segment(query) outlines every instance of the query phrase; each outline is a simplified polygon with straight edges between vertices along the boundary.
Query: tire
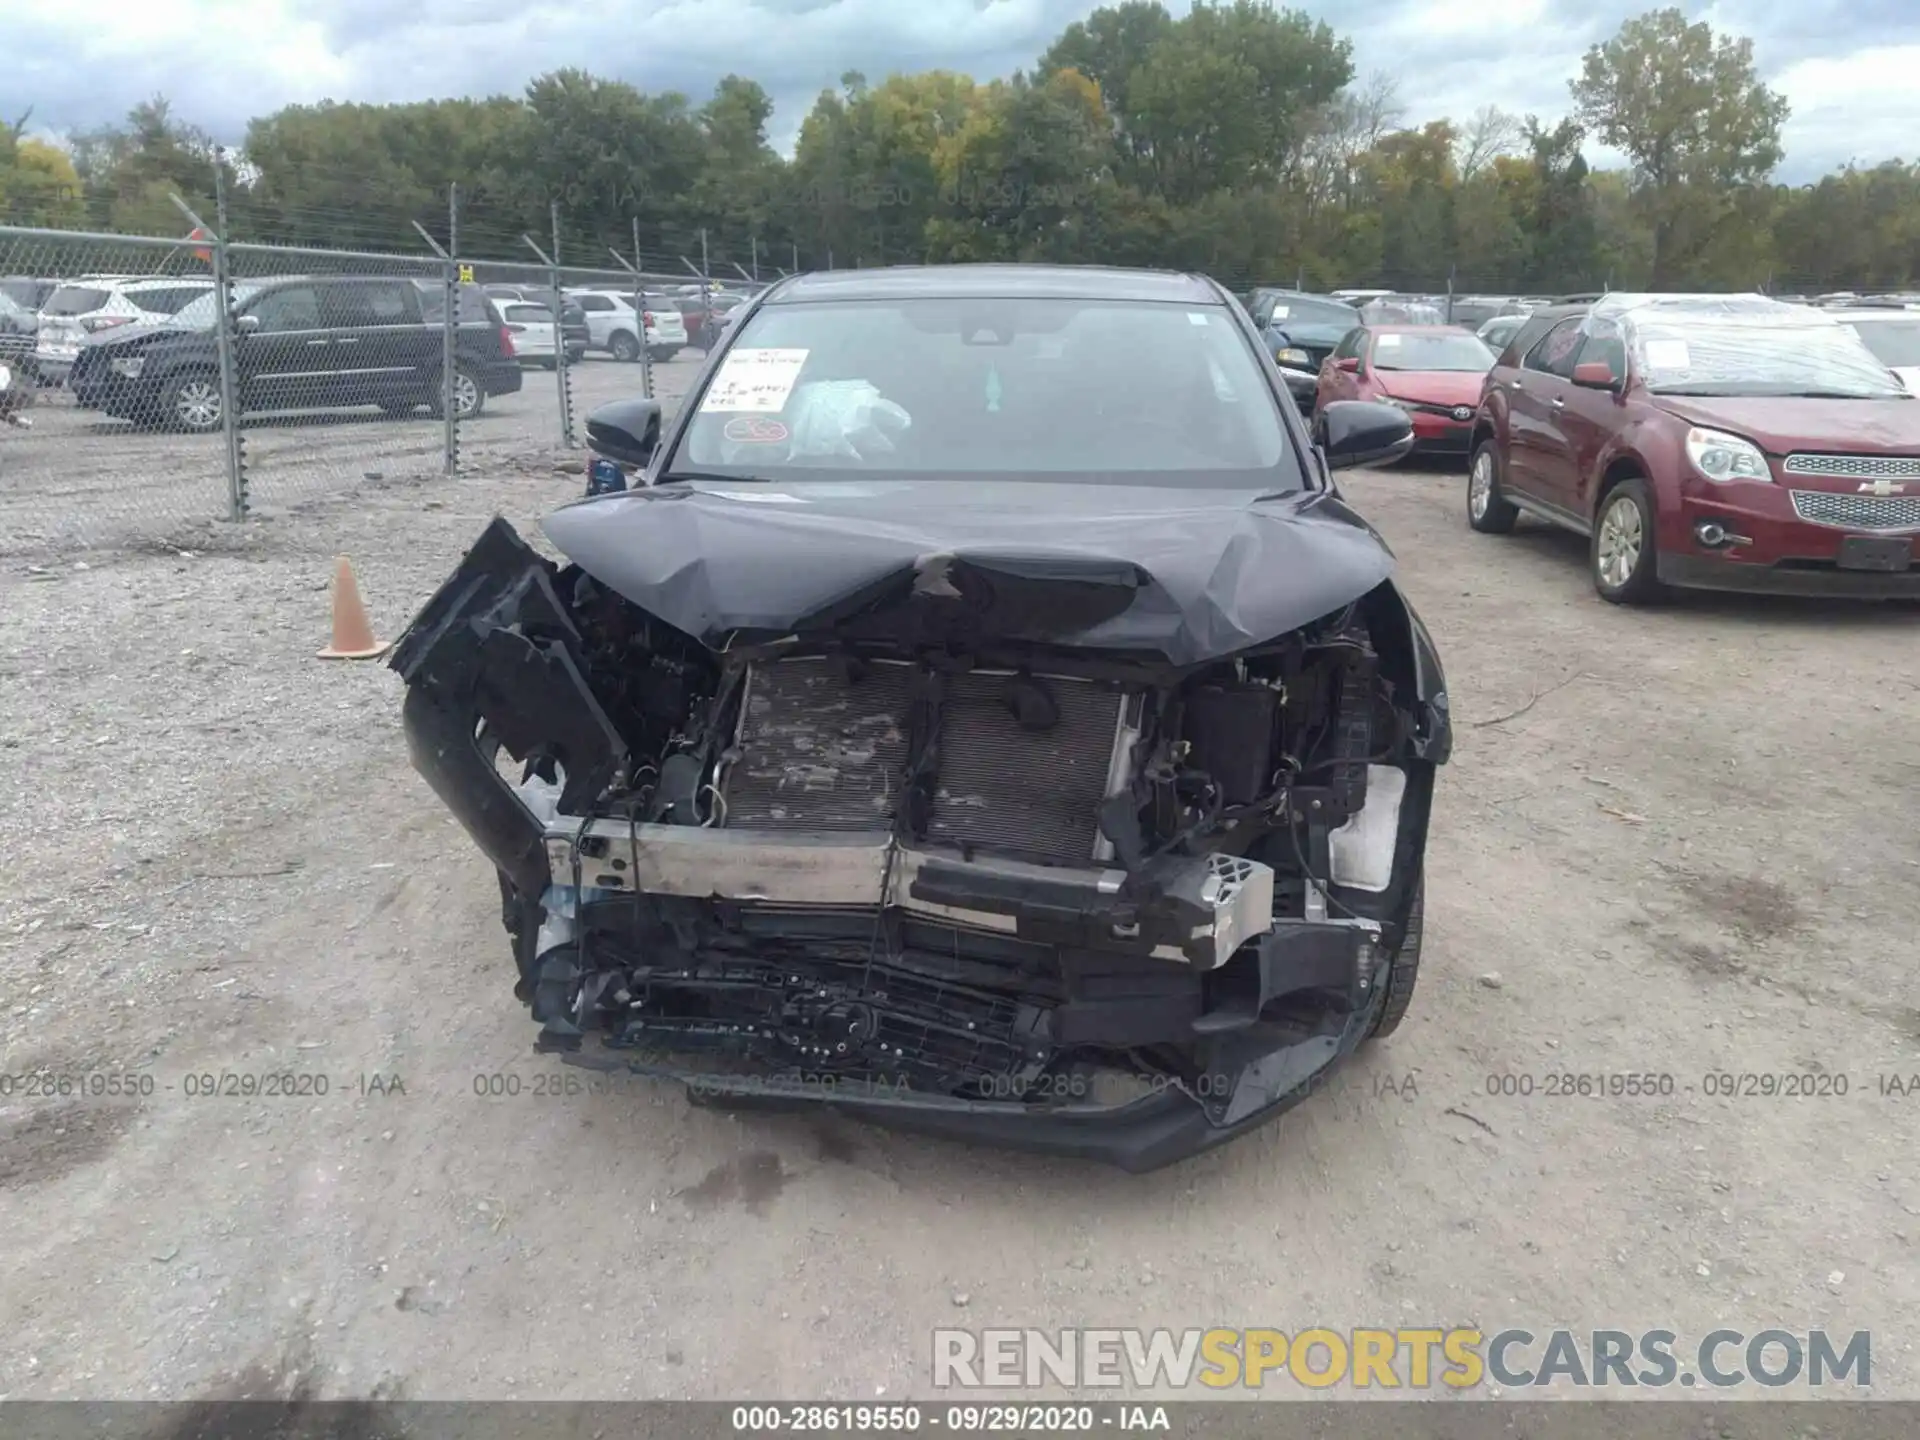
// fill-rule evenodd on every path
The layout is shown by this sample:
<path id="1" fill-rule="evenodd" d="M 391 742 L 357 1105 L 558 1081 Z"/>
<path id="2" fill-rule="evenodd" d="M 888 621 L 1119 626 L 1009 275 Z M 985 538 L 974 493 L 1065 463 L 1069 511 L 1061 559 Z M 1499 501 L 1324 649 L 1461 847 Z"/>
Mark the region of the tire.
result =
<path id="1" fill-rule="evenodd" d="M 1622 481 L 1607 492 L 1595 517 L 1589 553 L 1589 567 L 1594 588 L 1603 600 L 1622 605 L 1646 604 L 1659 598 L 1664 591 L 1657 577 L 1658 558 L 1654 511 L 1645 481 L 1636 476 Z"/>
<path id="2" fill-rule="evenodd" d="M 476 417 L 484 408 L 486 392 L 478 377 L 464 365 L 456 365 L 454 374 L 455 408 L 456 419 L 463 421 Z M 440 395 L 436 392 L 430 403 L 433 414 L 439 418 L 444 412 Z"/>
<path id="3" fill-rule="evenodd" d="M 1424 872 L 1416 882 L 1409 905 L 1403 937 L 1388 966 L 1384 987 L 1385 993 L 1372 1024 L 1364 1038 L 1365 1043 L 1386 1038 L 1399 1028 L 1409 1008 L 1417 983 L 1424 932 Z"/>
<path id="4" fill-rule="evenodd" d="M 565 353 L 566 362 L 570 368 L 581 364 L 585 359 L 587 352 L 585 347 L 569 347 Z"/>
<path id="5" fill-rule="evenodd" d="M 161 394 L 158 417 L 164 425 L 193 434 L 206 434 L 220 431 L 223 421 L 219 377 L 209 372 L 191 371 L 175 377 L 167 383 Z"/>
<path id="6" fill-rule="evenodd" d="M 615 360 L 624 363 L 632 363 L 639 359 L 641 347 L 633 335 L 624 331 L 617 331 L 610 337 L 608 349 Z"/>
<path id="7" fill-rule="evenodd" d="M 1467 512 L 1470 529 L 1487 534 L 1507 534 L 1513 530 L 1519 513 L 1516 507 L 1503 498 L 1500 486 L 1500 465 L 1497 441 L 1488 438 L 1473 451 L 1468 474 Z"/>
<path id="8" fill-rule="evenodd" d="M 679 347 L 671 346 L 656 346 L 649 349 L 649 358 L 656 363 L 663 363 L 670 362 L 679 352 Z"/>

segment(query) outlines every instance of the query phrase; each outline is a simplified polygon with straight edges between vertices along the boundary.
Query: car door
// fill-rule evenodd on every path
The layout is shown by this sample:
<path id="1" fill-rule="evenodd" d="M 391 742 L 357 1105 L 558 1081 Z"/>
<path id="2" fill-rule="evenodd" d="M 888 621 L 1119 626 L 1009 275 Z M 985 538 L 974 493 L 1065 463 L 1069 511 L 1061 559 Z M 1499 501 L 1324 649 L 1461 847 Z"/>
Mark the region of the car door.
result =
<path id="1" fill-rule="evenodd" d="M 1623 390 L 1618 392 L 1572 384 L 1570 378 L 1557 411 L 1557 425 L 1564 447 L 1551 480 L 1554 501 L 1583 517 L 1591 518 L 1601 453 L 1624 423 Z M 1597 318 L 1587 321 L 1585 336 L 1572 362 L 1574 366 L 1603 363 L 1624 388 L 1628 375 L 1628 355 L 1623 332 L 1616 322 Z"/>
<path id="2" fill-rule="evenodd" d="M 1563 376 L 1571 377 L 1573 359 L 1579 348 L 1584 316 L 1569 316 L 1545 332 L 1524 355 L 1516 372 L 1500 383 L 1506 392 L 1508 417 L 1507 444 L 1501 483 L 1506 490 L 1554 504 L 1551 478 L 1566 448 L 1557 426 L 1559 409 L 1564 408 L 1564 392 L 1571 387 Z"/>
<path id="3" fill-rule="evenodd" d="M 239 307 L 234 348 L 235 367 L 244 409 L 251 412 L 298 408 L 317 403 L 335 366 L 332 334 L 323 326 L 317 289 L 310 282 L 274 285 Z"/>
<path id="4" fill-rule="evenodd" d="M 378 404 L 435 392 L 442 372 L 442 330 L 425 325 L 416 287 L 406 278 L 369 278 L 329 281 L 322 289 L 322 315 L 334 332 L 336 369 L 328 384 L 326 404 L 341 406 Z"/>

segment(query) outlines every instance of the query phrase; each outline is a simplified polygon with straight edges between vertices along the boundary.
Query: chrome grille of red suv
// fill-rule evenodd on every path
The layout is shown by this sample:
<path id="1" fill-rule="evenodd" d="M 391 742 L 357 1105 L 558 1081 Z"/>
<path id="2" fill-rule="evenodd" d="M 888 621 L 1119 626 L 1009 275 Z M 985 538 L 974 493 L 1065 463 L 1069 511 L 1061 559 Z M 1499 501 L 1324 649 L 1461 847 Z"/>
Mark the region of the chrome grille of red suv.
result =
<path id="1" fill-rule="evenodd" d="M 1920 496 L 1882 496 L 1796 490 L 1790 492 L 1795 511 L 1799 518 L 1813 523 L 1858 530 L 1891 531 L 1920 530 Z"/>
<path id="2" fill-rule="evenodd" d="M 1842 455 L 1795 453 L 1788 456 L 1782 466 L 1784 473 L 1792 475 L 1920 481 L 1920 457 Z"/>

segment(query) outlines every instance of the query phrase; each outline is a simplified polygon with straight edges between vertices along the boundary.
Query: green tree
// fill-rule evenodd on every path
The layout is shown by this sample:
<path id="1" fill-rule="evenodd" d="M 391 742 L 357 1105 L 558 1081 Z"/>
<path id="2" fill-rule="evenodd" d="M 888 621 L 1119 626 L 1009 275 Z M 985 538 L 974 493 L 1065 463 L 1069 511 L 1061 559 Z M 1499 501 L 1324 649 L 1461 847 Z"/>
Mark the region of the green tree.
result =
<path id="1" fill-rule="evenodd" d="M 1650 284 L 1657 290 L 1697 276 L 1716 243 L 1725 243 L 1728 228 L 1751 223 L 1751 201 L 1737 193 L 1764 184 L 1781 157 L 1780 131 L 1790 111 L 1786 101 L 1757 79 L 1751 39 L 1716 34 L 1706 22 L 1689 24 L 1679 8 L 1652 11 L 1624 23 L 1613 39 L 1589 49 L 1571 89 L 1578 117 L 1598 139 L 1630 156 L 1638 200 L 1648 220 L 1652 241 Z"/>
<path id="2" fill-rule="evenodd" d="M 25 132 L 32 115 L 31 106 L 15 122 L 0 122 L 0 220 L 14 224 L 47 228 L 75 228 L 84 217 L 81 182 L 67 153 L 45 142 L 26 138 Z"/>
<path id="3" fill-rule="evenodd" d="M 101 229 L 161 236 L 181 234 L 189 227 L 169 197 L 176 194 L 211 220 L 217 147 L 209 134 L 177 116 L 166 97 L 158 95 L 131 108 L 122 126 L 102 128 L 73 137 L 73 165 L 85 188 L 89 223 Z M 225 177 L 231 183 L 237 178 L 229 161 Z"/>

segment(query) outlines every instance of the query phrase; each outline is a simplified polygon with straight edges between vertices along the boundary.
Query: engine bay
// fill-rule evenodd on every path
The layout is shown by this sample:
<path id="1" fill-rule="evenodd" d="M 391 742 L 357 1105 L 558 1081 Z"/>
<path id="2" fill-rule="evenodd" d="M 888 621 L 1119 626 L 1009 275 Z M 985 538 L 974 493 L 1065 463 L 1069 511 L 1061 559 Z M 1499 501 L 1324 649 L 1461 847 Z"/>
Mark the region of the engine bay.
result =
<path id="1" fill-rule="evenodd" d="M 1431 777 L 1405 636 L 1378 591 L 1227 659 L 1194 665 L 1001 639 L 942 625 L 831 624 L 717 652 L 659 620 L 578 568 L 544 561 L 499 521 L 405 636 L 392 663 L 409 682 L 409 739 L 430 781 L 464 745 L 479 757 L 495 792 L 480 797 L 476 780 L 434 782 L 500 868 L 504 918 L 544 1048 L 638 1066 L 662 1060 L 741 1077 L 814 1072 L 966 1101 L 1047 1096 L 1063 1077 L 1109 1071 L 1190 1080 L 1257 1032 L 1265 1046 L 1326 1036 L 1372 1002 L 1417 888 Z"/>

